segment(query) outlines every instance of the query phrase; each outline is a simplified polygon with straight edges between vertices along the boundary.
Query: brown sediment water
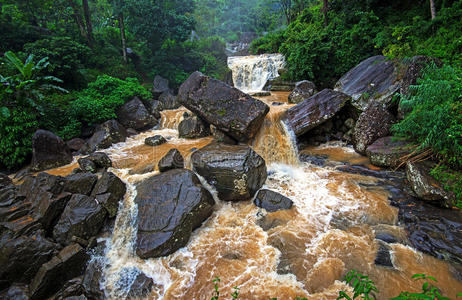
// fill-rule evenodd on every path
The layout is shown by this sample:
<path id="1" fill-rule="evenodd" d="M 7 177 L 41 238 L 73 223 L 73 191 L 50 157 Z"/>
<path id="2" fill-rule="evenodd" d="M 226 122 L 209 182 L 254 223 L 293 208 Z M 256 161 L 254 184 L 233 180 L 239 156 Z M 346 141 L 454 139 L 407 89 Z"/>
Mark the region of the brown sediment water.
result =
<path id="1" fill-rule="evenodd" d="M 154 290 L 144 299 L 210 299 L 214 293 L 213 278 L 220 277 L 219 289 L 224 299 L 229 299 L 234 287 L 239 287 L 239 299 L 293 299 L 298 296 L 310 299 L 336 299 L 340 290 L 351 291 L 351 287 L 341 281 L 346 272 L 355 269 L 369 276 L 376 284 L 380 292 L 377 299 L 389 299 L 403 290 L 418 292 L 422 283 L 411 279 L 412 274 L 424 273 L 438 278 L 438 286 L 446 296 L 453 298 L 462 290 L 462 282 L 453 277 L 450 264 L 414 250 L 406 244 L 406 233 L 398 224 L 398 209 L 390 205 L 387 190 L 381 187 L 377 178 L 341 172 L 332 167 L 322 167 L 299 162 L 293 137 L 280 120 L 289 103 L 278 106 L 272 106 L 260 131 L 250 145 L 266 159 L 269 176 L 264 187 L 278 192 L 293 200 L 294 206 L 289 210 L 269 213 L 250 202 L 229 203 L 218 200 L 213 214 L 201 227 L 194 231 L 187 246 L 166 257 L 142 260 L 134 252 L 137 208 L 134 202 L 137 182 L 156 173 L 157 162 L 170 148 L 177 148 L 187 159 L 193 148 L 200 148 L 211 142 L 211 138 L 188 140 L 179 138 L 175 129 L 186 110 L 182 108 L 162 113 L 162 129 L 148 131 L 105 150 L 114 162 L 112 170 L 127 183 L 128 189 L 116 220 L 112 236 L 108 238 L 104 287 L 109 299 L 124 299 L 135 276 L 134 269 L 141 271 L 154 280 Z M 328 155 L 327 159 L 369 166 L 369 162 L 353 152 L 351 148 L 336 144 L 329 144 L 305 149 L 301 152 L 313 155 Z M 402 243 L 390 244 L 392 259 L 395 269 L 377 266 L 374 262 L 379 245 L 374 233 L 387 231 L 400 238 Z M 144 146 L 144 138 L 160 133 L 168 139 L 168 143 L 155 147 Z M 287 92 L 261 98 L 270 105 L 272 101 L 286 102 Z M 67 166 L 49 172 L 62 176 L 75 166 Z M 213 193 L 213 189 L 201 179 L 206 187 Z"/>

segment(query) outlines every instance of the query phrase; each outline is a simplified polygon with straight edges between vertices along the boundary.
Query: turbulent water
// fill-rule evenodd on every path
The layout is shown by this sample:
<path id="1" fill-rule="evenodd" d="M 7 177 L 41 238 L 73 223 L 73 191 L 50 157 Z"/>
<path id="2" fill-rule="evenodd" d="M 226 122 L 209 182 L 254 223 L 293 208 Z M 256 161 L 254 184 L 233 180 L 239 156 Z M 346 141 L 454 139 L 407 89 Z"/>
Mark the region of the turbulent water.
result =
<path id="1" fill-rule="evenodd" d="M 279 76 L 278 70 L 284 67 L 285 63 L 284 55 L 280 54 L 265 54 L 257 56 L 236 56 L 228 58 L 228 66 L 232 71 L 233 82 L 235 87 L 247 93 L 259 92 L 263 89 L 268 80 L 273 79 Z"/>

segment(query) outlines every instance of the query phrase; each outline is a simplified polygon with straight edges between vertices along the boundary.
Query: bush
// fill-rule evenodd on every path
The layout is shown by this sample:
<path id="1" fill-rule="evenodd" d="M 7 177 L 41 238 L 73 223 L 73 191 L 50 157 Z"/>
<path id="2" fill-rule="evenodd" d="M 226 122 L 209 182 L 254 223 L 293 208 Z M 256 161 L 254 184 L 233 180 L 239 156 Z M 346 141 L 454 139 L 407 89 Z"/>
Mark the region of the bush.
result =
<path id="1" fill-rule="evenodd" d="M 400 106 L 401 105 L 404 111 L 411 111 L 404 119 L 393 127 L 394 134 L 398 136 L 407 138 L 419 144 L 420 149 L 431 148 L 435 154 L 438 154 L 442 160 L 450 166 L 456 168 L 462 168 L 462 85 L 461 77 L 462 75 L 462 69 L 453 68 L 447 65 L 440 68 L 431 66 L 425 70 L 423 77 L 419 80 L 417 85 L 410 88 L 414 95 L 407 97 L 402 97 Z"/>

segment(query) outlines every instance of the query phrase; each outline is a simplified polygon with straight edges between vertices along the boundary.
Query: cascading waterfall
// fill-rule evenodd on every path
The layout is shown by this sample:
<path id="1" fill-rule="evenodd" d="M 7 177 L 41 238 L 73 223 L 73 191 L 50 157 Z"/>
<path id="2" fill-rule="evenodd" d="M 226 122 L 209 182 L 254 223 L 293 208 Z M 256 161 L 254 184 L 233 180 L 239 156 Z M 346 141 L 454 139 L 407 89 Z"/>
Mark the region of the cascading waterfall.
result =
<path id="1" fill-rule="evenodd" d="M 265 54 L 257 56 L 237 56 L 228 58 L 228 66 L 232 71 L 234 86 L 246 93 L 261 92 L 268 80 L 273 79 L 279 76 L 278 70 L 285 66 L 285 60 L 283 54 Z"/>

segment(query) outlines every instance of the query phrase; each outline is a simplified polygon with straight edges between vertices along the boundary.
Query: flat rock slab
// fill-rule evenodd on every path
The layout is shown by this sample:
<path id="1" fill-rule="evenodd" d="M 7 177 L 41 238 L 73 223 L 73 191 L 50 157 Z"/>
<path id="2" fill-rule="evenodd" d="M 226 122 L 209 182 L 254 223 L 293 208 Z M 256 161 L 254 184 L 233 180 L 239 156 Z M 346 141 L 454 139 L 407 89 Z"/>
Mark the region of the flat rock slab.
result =
<path id="1" fill-rule="evenodd" d="M 296 105 L 287 110 L 286 117 L 287 122 L 294 131 L 297 136 L 299 136 L 320 125 L 330 119 L 342 109 L 350 98 L 350 97 L 345 94 L 328 89 L 324 89 L 324 90 Z"/>
<path id="2" fill-rule="evenodd" d="M 411 152 L 409 143 L 405 141 L 401 140 L 395 140 L 390 136 L 384 137 L 377 140 L 371 145 L 366 149 L 366 153 L 372 164 L 376 166 L 385 167 L 390 167 L 394 168 L 399 166 L 401 162 L 400 158 L 407 154 Z"/>
<path id="3" fill-rule="evenodd" d="M 391 96 L 399 90 L 400 86 L 397 77 L 396 67 L 395 63 L 384 56 L 373 56 L 363 61 L 352 69 L 339 79 L 335 86 L 334 90 L 337 91 L 342 92 L 352 97 L 352 105 L 363 112 L 371 101 L 376 101 L 386 103 L 391 100 Z"/>
<path id="4" fill-rule="evenodd" d="M 281 210 L 285 210 L 290 209 L 293 205 L 293 201 L 290 199 L 276 192 L 269 190 L 263 189 L 258 192 L 256 197 L 254 201 L 255 205 L 264 209 L 269 212 L 273 212 Z"/>
<path id="5" fill-rule="evenodd" d="M 199 72 L 195 72 L 180 86 L 178 98 L 183 105 L 205 121 L 215 126 L 239 141 L 244 142 L 250 139 L 255 135 L 262 124 L 264 118 L 269 111 L 269 107 L 264 103 L 223 82 L 204 75 Z"/>
<path id="6" fill-rule="evenodd" d="M 195 171 L 206 179 L 208 183 L 217 190 L 219 199 L 226 201 L 234 201 L 247 200 L 251 199 L 262 186 L 266 180 L 267 176 L 266 164 L 263 158 L 256 153 L 253 149 L 246 145 L 211 144 L 194 152 L 191 157 L 191 161 Z"/>
<path id="7" fill-rule="evenodd" d="M 136 248 L 137 255 L 142 258 L 149 258 L 170 255 L 180 248 L 185 246 L 189 240 L 192 230 L 200 226 L 213 212 L 214 201 L 211 194 L 201 185 L 200 181 L 193 172 L 185 169 L 176 169 L 147 178 L 136 185 L 137 194 L 135 201 L 138 207 L 138 226 Z"/>

